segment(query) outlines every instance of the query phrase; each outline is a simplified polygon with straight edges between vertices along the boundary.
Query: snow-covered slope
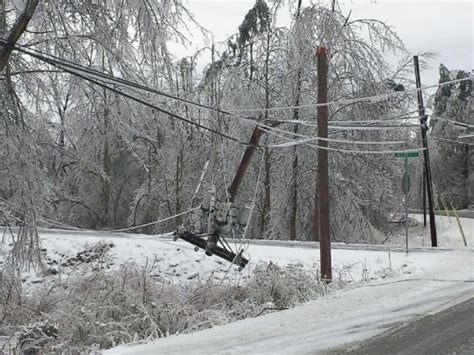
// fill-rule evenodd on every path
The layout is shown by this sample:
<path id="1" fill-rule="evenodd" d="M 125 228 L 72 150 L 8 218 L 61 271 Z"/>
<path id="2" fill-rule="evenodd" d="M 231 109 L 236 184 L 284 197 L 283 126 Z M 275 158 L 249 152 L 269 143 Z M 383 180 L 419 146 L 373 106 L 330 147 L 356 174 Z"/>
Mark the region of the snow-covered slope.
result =
<path id="1" fill-rule="evenodd" d="M 456 301 L 473 294 L 474 236 L 473 220 L 461 219 L 469 246 L 464 248 L 456 220 L 445 217 L 437 219 L 439 242 L 442 247 L 436 249 L 422 246 L 429 244 L 429 232 L 418 226 L 410 228 L 410 253 L 406 255 L 402 244 L 404 237 L 391 239 L 390 246 L 333 245 L 333 278 L 350 282 L 347 288 L 329 294 L 316 300 L 285 311 L 249 319 L 199 332 L 166 337 L 146 345 L 123 346 L 109 350 L 110 354 L 200 353 L 204 354 L 249 352 L 254 353 L 312 353 L 375 335 L 390 326 Z M 40 230 L 42 245 L 50 267 L 65 275 L 78 276 L 85 272 L 93 272 L 97 265 L 112 272 L 127 263 L 134 263 L 151 270 L 151 276 L 175 284 L 183 284 L 210 279 L 232 285 L 243 282 L 250 277 L 258 264 L 271 261 L 282 266 L 299 265 L 317 275 L 319 264 L 319 250 L 316 242 L 257 241 L 242 245 L 231 243 L 233 247 L 243 247 L 250 258 L 250 264 L 241 272 L 226 262 L 214 257 L 206 257 L 202 251 L 195 252 L 193 246 L 182 241 L 173 241 L 170 235 L 153 236 L 103 232 Z M 95 246 L 100 242 L 109 246 L 104 260 L 74 264 L 80 252 Z M 32 274 L 24 274 L 24 286 L 32 292 L 48 279 Z M 52 273 L 50 282 L 57 277 Z"/>
<path id="2" fill-rule="evenodd" d="M 104 354 L 231 354 L 245 352 L 255 354 L 299 354 L 323 352 L 356 341 L 362 340 L 380 333 L 392 326 L 429 312 L 435 312 L 452 304 L 474 296 L 474 249 L 464 247 L 456 220 L 441 216 L 437 221 L 439 242 L 445 249 L 418 248 L 407 255 L 401 251 L 383 251 L 384 247 L 379 247 L 374 250 L 366 250 L 361 246 L 359 250 L 345 249 L 333 249 L 333 263 L 342 275 L 351 277 L 356 281 L 371 279 L 370 283 L 360 283 L 289 310 L 245 320 L 195 333 L 169 337 L 143 345 L 122 346 L 109 350 Z M 313 268 L 319 261 L 318 249 L 292 247 L 261 245 L 249 245 L 249 251 L 254 262 L 271 260 L 281 263 L 301 263 Z M 429 245 L 429 232 L 419 229 L 416 234 L 411 230 L 410 245 Z M 473 220 L 461 219 L 469 246 L 473 246 L 474 239 Z"/>
<path id="3" fill-rule="evenodd" d="M 195 333 L 168 337 L 148 344 L 129 347 L 123 346 L 106 351 L 105 354 L 233 354 L 241 353 L 262 354 L 313 354 L 376 335 L 387 328 L 416 316 L 439 310 L 449 305 L 474 296 L 474 272 L 473 268 L 474 256 L 473 251 L 452 251 L 446 252 L 413 254 L 405 259 L 410 264 L 419 266 L 419 271 L 386 281 L 379 281 L 337 292 L 289 310 L 271 314 L 257 318 L 245 320 Z"/>

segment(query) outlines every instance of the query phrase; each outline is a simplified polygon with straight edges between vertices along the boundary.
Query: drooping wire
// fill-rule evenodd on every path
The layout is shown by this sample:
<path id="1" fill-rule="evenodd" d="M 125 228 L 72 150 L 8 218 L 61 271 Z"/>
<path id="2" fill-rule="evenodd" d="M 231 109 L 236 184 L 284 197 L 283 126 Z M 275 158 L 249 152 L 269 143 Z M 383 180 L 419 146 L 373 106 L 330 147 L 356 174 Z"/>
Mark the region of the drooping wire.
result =
<path id="1" fill-rule="evenodd" d="M 97 70 L 92 68 L 83 66 L 66 59 L 49 54 L 43 52 L 33 48 L 23 49 L 27 47 L 17 44 L 12 47 L 18 51 L 50 64 L 53 62 L 59 65 L 88 74 L 89 74 L 126 86 L 152 93 L 177 101 L 213 111 L 225 115 L 236 116 L 234 113 L 211 106 L 183 98 L 155 89 L 109 74 Z M 3 42 L 8 45 L 5 39 L 0 38 L 0 42 Z M 249 119 L 254 117 L 245 116 Z"/>
<path id="2" fill-rule="evenodd" d="M 460 141 L 458 140 L 449 139 L 436 136 L 431 136 L 432 139 L 438 141 L 444 141 L 448 142 L 453 143 L 464 145 L 474 145 L 474 143 Z"/>
<path id="3" fill-rule="evenodd" d="M 334 101 L 322 103 L 315 103 L 302 105 L 284 106 L 275 107 L 267 108 L 251 108 L 247 109 L 229 110 L 233 113 L 252 112 L 271 111 L 286 110 L 306 108 L 314 108 L 324 106 L 343 105 L 347 105 L 359 103 L 364 102 L 375 103 L 384 99 L 408 94 L 415 93 L 426 90 L 432 88 L 440 87 L 469 80 L 473 80 L 474 76 L 470 76 L 465 78 L 457 79 L 441 83 L 423 86 L 421 87 L 403 91 L 398 91 L 376 95 L 369 96 L 358 98 L 343 100 Z"/>
<path id="4" fill-rule="evenodd" d="M 124 92 L 100 82 L 96 80 L 76 72 L 67 68 L 64 68 L 63 65 L 44 57 L 39 56 L 35 54 L 30 53 L 20 50 L 22 52 L 43 61 L 56 67 L 70 74 L 78 77 L 91 83 L 134 101 L 139 103 L 159 112 L 163 113 L 182 121 L 225 138 L 244 145 L 247 145 L 247 143 L 243 142 L 236 138 L 232 137 L 214 129 L 188 119 L 182 116 L 147 102 L 130 94 Z"/>
<path id="5" fill-rule="evenodd" d="M 150 108 L 166 114 L 170 116 L 211 132 L 222 137 L 226 138 L 244 145 L 249 145 L 246 143 L 213 129 L 192 121 L 172 112 L 158 107 L 138 98 L 102 83 L 98 82 L 98 81 L 69 69 L 64 68 L 63 64 L 49 58 L 25 50 L 14 46 L 16 50 L 24 53 L 54 66 L 72 75 L 74 75 L 101 87 L 109 90 L 146 106 Z M 378 151 L 338 149 L 337 148 L 321 147 L 317 145 L 305 143 L 310 146 L 344 153 L 361 153 L 365 154 L 372 153 L 380 154 L 382 153 L 405 152 L 402 150 Z M 243 116 L 237 116 L 233 115 L 250 123 L 254 126 L 262 127 L 267 132 L 278 130 L 274 127 L 268 126 Z M 338 143 L 355 144 L 366 144 L 366 142 L 361 142 L 333 140 Z M 392 142 L 370 142 L 373 144 L 392 144 Z M 283 130 L 279 130 L 281 133 L 295 135 L 297 134 Z M 288 145 L 286 144 L 281 144 L 280 146 L 276 145 L 273 147 L 283 147 Z M 313 138 L 308 136 L 299 135 L 306 139 Z M 399 128 L 404 126 L 395 126 L 391 128 Z M 364 129 L 368 129 L 370 127 L 365 125 Z M 180 98 L 174 97 L 171 95 L 169 96 L 180 100 Z M 379 129 L 384 129 L 388 127 L 379 127 Z M 328 138 L 324 139 L 328 141 L 332 140 Z M 225 110 L 221 112 L 228 114 Z M 107 76 L 109 75 L 100 73 Z M 417 127 L 415 124 L 413 127 Z M 398 142 L 393 143 L 398 144 Z"/>
<path id="6" fill-rule="evenodd" d="M 254 126 L 256 125 L 263 130 L 268 133 L 273 134 L 282 138 L 288 139 L 286 135 L 294 137 L 298 137 L 308 141 L 319 140 L 331 142 L 336 143 L 360 145 L 390 145 L 403 144 L 406 142 L 398 141 L 370 142 L 358 141 L 344 140 L 328 138 L 319 138 L 298 133 L 284 130 L 276 127 L 270 126 L 260 122 L 256 123 L 252 121 L 248 121 L 247 119 L 241 119 L 245 122 Z M 366 129 L 373 128 L 374 130 L 381 129 L 385 129 L 388 127 L 376 126 L 360 126 L 364 128 L 355 127 L 351 129 L 355 130 L 362 129 Z M 346 130 L 352 127 L 345 128 L 347 127 L 339 126 L 334 127 L 328 126 L 331 128 L 338 128 L 342 127 Z M 390 128 L 403 128 L 406 126 L 393 126 Z M 417 125 L 411 125 L 408 127 L 420 127 Z M 275 132 L 282 133 L 278 135 L 273 132 Z M 332 132 L 328 133 L 331 134 Z"/>
<path id="7" fill-rule="evenodd" d="M 232 116 L 236 118 L 244 118 L 256 120 L 256 117 L 244 116 L 239 116 L 235 113 L 242 110 L 236 110 L 228 111 L 218 108 L 193 101 L 183 98 L 124 79 L 83 66 L 63 58 L 58 57 L 51 54 L 47 54 L 31 47 L 27 51 L 25 46 L 16 44 L 12 47 L 18 51 L 36 58 L 43 61 L 46 61 L 51 64 L 53 63 L 89 74 L 97 76 L 113 82 L 145 91 L 169 98 L 173 100 L 210 110 L 226 115 Z M 467 80 L 471 80 L 473 77 L 454 80 L 429 86 L 425 86 L 418 89 L 408 90 L 400 92 L 395 92 L 348 100 L 343 100 L 320 104 L 311 104 L 295 106 L 278 107 L 265 109 L 247 109 L 256 111 L 263 110 L 290 109 L 306 107 L 316 107 L 326 105 L 341 103 L 341 104 L 354 103 L 361 101 L 369 101 L 375 98 L 376 99 L 387 96 L 420 91 L 428 88 L 437 87 Z M 373 123 L 399 119 L 417 118 L 415 117 L 404 117 L 402 115 L 375 121 L 371 120 L 361 121 L 333 121 L 332 124 L 349 123 Z M 276 124 L 283 123 L 291 123 L 308 124 L 302 121 L 280 120 L 271 121 Z M 445 119 L 446 120 L 467 127 L 472 127 L 474 126 Z M 6 40 L 0 38 L 0 42 L 11 46 Z M 415 113 L 419 110 L 417 110 L 409 113 Z"/>
<path id="8" fill-rule="evenodd" d="M 436 117 L 436 120 L 439 120 L 448 122 L 454 125 L 466 128 L 474 128 L 474 125 L 468 124 L 466 123 L 453 120 L 442 117 Z"/>
<path id="9" fill-rule="evenodd" d="M 348 123 L 353 125 L 361 123 L 371 124 L 378 123 L 383 123 L 393 121 L 397 121 L 413 119 L 419 119 L 419 116 L 406 116 L 412 114 L 419 113 L 419 110 L 416 110 L 407 112 L 394 116 L 392 116 L 375 120 L 330 120 L 328 123 L 331 125 L 335 125 L 344 124 Z M 317 124 L 315 122 L 315 115 L 309 116 L 304 117 L 300 120 L 275 120 L 272 122 L 280 123 L 297 124 L 310 127 L 317 127 Z"/>

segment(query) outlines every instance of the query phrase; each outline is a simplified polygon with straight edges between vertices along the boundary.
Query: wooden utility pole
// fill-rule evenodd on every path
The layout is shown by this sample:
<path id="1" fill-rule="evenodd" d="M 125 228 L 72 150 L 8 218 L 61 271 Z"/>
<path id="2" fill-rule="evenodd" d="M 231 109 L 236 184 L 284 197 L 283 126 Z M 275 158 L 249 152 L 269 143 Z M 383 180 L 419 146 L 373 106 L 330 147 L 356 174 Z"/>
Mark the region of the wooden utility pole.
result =
<path id="1" fill-rule="evenodd" d="M 229 201 L 233 202 L 235 198 L 246 171 L 251 161 L 251 159 L 256 149 L 259 142 L 260 138 L 264 132 L 262 129 L 256 126 L 253 132 L 248 145 L 242 157 L 241 162 L 239 166 L 235 176 L 228 190 L 229 197 Z"/>
<path id="2" fill-rule="evenodd" d="M 436 230 L 433 197 L 433 189 L 431 172 L 430 165 L 428 145 L 426 132 L 427 130 L 427 117 L 425 114 L 422 91 L 418 89 L 417 94 L 422 139 L 424 160 L 424 174 L 426 178 L 426 191 L 427 193 L 430 221 L 431 243 L 432 247 L 437 247 L 437 234 Z M 419 64 L 418 56 L 414 56 L 414 61 L 416 85 L 417 89 L 421 88 Z"/>
<path id="3" fill-rule="evenodd" d="M 321 105 L 317 107 L 318 125 L 318 137 L 324 140 L 318 139 L 318 145 L 322 148 L 318 148 L 318 178 L 316 186 L 319 186 L 319 200 L 316 191 L 315 198 L 315 209 L 314 222 L 318 219 L 320 223 L 314 223 L 313 232 L 316 237 L 317 233 L 316 229 L 319 224 L 320 255 L 321 273 L 321 278 L 327 282 L 330 282 L 332 278 L 331 253 L 330 234 L 329 187 L 328 168 L 328 152 L 325 148 L 328 144 L 327 140 L 328 134 L 328 109 L 327 105 Z M 316 49 L 317 63 L 317 73 L 318 87 L 317 100 L 318 104 L 323 104 L 327 103 L 327 73 L 328 67 L 327 60 L 326 47 L 320 46 Z M 319 208 L 316 207 L 319 201 Z"/>

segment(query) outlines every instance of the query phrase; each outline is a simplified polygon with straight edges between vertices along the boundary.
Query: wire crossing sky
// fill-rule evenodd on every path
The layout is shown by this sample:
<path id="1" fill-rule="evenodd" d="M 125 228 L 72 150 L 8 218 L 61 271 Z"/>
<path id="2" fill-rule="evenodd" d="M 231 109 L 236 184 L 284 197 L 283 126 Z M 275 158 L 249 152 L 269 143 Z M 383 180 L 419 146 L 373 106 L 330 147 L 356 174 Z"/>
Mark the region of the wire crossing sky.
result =
<path id="1" fill-rule="evenodd" d="M 407 150 L 353 150 L 324 147 L 309 143 L 317 138 L 290 132 L 266 125 L 244 116 L 240 116 L 227 111 L 222 111 L 213 107 L 177 97 L 118 77 L 76 64 L 70 61 L 43 53 L 37 50 L 32 51 L 26 50 L 23 46 L 15 45 L 15 49 L 20 52 L 61 69 L 70 74 L 78 77 L 122 96 L 177 119 L 243 145 L 248 145 L 247 143 L 214 129 L 193 121 L 171 111 L 158 107 L 132 95 L 123 92 L 113 87 L 106 85 L 103 81 L 115 83 L 150 92 L 184 103 L 219 112 L 242 120 L 254 126 L 258 126 L 267 131 L 279 136 L 288 139 L 288 137 L 280 134 L 296 136 L 304 139 L 290 141 L 270 145 L 271 148 L 282 148 L 301 144 L 343 153 L 384 154 L 409 151 Z M 374 103 L 390 97 L 425 90 L 429 88 L 438 87 L 473 79 L 470 77 L 421 87 L 401 92 L 397 91 L 349 100 L 342 100 L 324 103 L 270 108 L 276 110 L 283 110 L 295 108 L 353 104 L 360 102 L 367 102 Z M 328 127 L 342 130 L 379 130 L 409 128 L 418 129 L 419 125 L 409 124 L 372 126 L 364 125 L 334 125 Z M 359 144 L 386 145 L 404 144 L 406 142 L 369 142 L 332 139 L 326 138 L 325 141 L 337 143 L 359 145 Z M 232 112 L 254 111 L 263 109 L 249 109 L 247 110 L 237 110 Z M 0 39 L 4 44 L 9 45 L 5 39 Z"/>

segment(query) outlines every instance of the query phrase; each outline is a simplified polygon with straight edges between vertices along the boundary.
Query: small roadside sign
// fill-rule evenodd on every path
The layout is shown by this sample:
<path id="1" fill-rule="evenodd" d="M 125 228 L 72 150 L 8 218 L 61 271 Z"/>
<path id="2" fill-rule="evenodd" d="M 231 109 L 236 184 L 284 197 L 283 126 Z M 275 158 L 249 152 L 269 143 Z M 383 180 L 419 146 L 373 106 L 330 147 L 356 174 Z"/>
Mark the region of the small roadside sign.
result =
<path id="1" fill-rule="evenodd" d="M 395 157 L 400 157 L 404 158 L 413 157 L 417 157 L 419 156 L 419 152 L 417 151 L 411 151 L 409 152 L 399 152 L 395 153 Z"/>
<path id="2" fill-rule="evenodd" d="M 402 190 L 405 195 L 409 195 L 408 194 L 410 190 L 410 178 L 407 172 L 404 172 L 403 176 L 402 177 Z"/>

